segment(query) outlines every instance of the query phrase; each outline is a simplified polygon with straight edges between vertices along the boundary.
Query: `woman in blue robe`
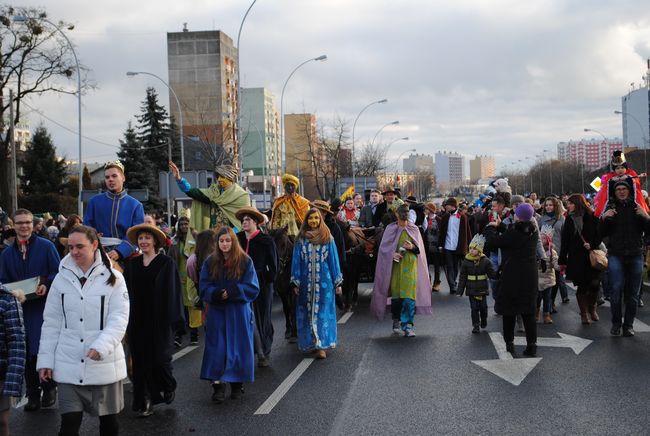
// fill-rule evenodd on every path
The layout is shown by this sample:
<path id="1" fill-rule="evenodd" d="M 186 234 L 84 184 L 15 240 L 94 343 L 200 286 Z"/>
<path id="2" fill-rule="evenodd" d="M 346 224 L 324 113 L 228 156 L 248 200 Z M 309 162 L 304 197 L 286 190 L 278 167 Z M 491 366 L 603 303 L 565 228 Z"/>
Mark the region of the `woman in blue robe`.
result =
<path id="1" fill-rule="evenodd" d="M 243 393 L 243 382 L 254 382 L 255 359 L 254 354 L 254 322 L 251 304 L 259 293 L 259 284 L 252 260 L 244 253 L 232 228 L 224 226 L 216 233 L 217 248 L 213 254 L 205 260 L 201 269 L 199 288 L 200 297 L 207 306 L 205 345 L 201 371 L 201 378 L 212 382 L 213 391 L 212 400 L 220 403 L 225 400 L 226 382 L 231 386 L 231 399 L 239 399 Z"/>
<path id="2" fill-rule="evenodd" d="M 296 241 L 293 253 L 291 275 L 291 283 L 297 298 L 296 318 L 298 334 L 298 345 L 300 350 L 315 352 L 318 359 L 324 359 L 326 355 L 325 349 L 336 348 L 337 332 L 337 325 L 335 299 L 335 294 L 341 295 L 342 274 L 340 268 L 336 245 L 329 230 L 323 221 L 320 212 L 315 207 L 307 212 Z"/>

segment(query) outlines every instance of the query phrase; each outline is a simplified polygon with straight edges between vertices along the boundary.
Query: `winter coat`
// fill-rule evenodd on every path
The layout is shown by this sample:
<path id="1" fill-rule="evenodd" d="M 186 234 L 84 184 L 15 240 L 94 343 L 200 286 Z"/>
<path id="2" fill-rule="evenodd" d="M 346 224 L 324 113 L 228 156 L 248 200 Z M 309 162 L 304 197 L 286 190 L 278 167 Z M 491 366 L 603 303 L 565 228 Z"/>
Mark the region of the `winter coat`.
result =
<path id="1" fill-rule="evenodd" d="M 558 255 L 555 249 L 552 249 L 551 254 L 546 262 L 546 272 L 542 271 L 541 266 L 541 262 L 538 262 L 539 266 L 538 272 L 539 280 L 539 286 L 538 290 L 542 291 L 550 287 L 554 287 L 556 284 L 556 270 L 559 270 Z"/>
<path id="2" fill-rule="evenodd" d="M 563 215 L 559 219 L 554 216 L 556 215 L 551 216 L 544 214 L 537 218 L 537 222 L 540 229 L 545 225 L 552 227 L 554 231 L 552 240 L 554 249 L 559 252 L 561 251 L 561 240 L 562 230 L 566 221 Z"/>
<path id="3" fill-rule="evenodd" d="M 56 382 L 78 385 L 107 385 L 125 379 L 127 374 L 124 350 L 121 342 L 125 334 L 129 318 L 129 296 L 125 282 L 121 273 L 113 269 L 116 279 L 115 286 L 105 283 L 110 275 L 97 250 L 95 262 L 87 272 L 87 280 L 82 288 L 79 278 L 84 276 L 69 254 L 61 262 L 58 273 L 48 294 L 44 314 L 44 320 L 36 369 L 48 368 L 53 370 L 53 378 Z M 95 349 L 100 355 L 100 360 L 96 361 L 86 357 L 89 349 Z"/>
<path id="4" fill-rule="evenodd" d="M 615 201 L 614 206 L 617 214 L 612 217 L 602 218 L 599 223 L 599 234 L 603 237 L 607 237 L 607 249 L 608 256 L 638 256 L 643 254 L 644 244 L 643 239 L 644 233 L 650 232 L 650 221 L 636 213 L 636 203 L 631 201 L 623 202 Z"/>
<path id="5" fill-rule="evenodd" d="M 589 257 L 589 253 L 584 247 L 584 242 L 576 230 L 574 215 L 568 215 L 562 231 L 561 246 L 559 261 L 559 265 L 566 265 L 566 278 L 578 286 L 581 284 L 587 284 L 600 279 L 601 272 L 591 267 L 591 263 Z M 598 231 L 598 219 L 592 214 L 585 214 L 583 218 L 583 224 L 582 237 L 589 243 L 592 248 L 596 248 L 601 244 L 602 239 Z"/>
<path id="6" fill-rule="evenodd" d="M 503 233 L 499 235 L 497 229 L 491 225 L 485 228 L 486 244 L 491 249 L 501 249 L 500 278 L 496 295 L 495 311 L 501 315 L 512 316 L 519 314 L 531 314 L 535 312 L 538 287 L 538 280 L 536 254 L 536 248 L 538 236 L 535 226 L 532 222 L 517 222 Z"/>
<path id="7" fill-rule="evenodd" d="M 496 279 L 496 273 L 490 260 L 484 254 L 476 261 L 468 260 L 467 258 L 463 259 L 460 269 L 459 282 L 457 290 L 458 294 L 462 296 L 466 288 L 467 296 L 476 296 L 489 295 L 489 290 L 488 279 Z"/>
<path id="8" fill-rule="evenodd" d="M 25 299 L 24 295 L 18 291 L 10 291 L 5 287 L 0 285 L 0 379 L 4 380 L 4 384 L 3 389 L 0 394 L 5 397 L 21 397 L 26 352 L 25 347 L 25 338 L 22 313 L 21 302 Z"/>
<path id="9" fill-rule="evenodd" d="M 468 252 L 468 248 L 472 235 L 467 215 L 463 213 L 460 213 L 459 233 L 457 246 L 455 252 L 458 255 L 465 256 Z M 449 221 L 451 214 L 449 213 L 445 213 L 442 218 L 440 223 L 438 245 L 444 249 L 447 233 Z"/>

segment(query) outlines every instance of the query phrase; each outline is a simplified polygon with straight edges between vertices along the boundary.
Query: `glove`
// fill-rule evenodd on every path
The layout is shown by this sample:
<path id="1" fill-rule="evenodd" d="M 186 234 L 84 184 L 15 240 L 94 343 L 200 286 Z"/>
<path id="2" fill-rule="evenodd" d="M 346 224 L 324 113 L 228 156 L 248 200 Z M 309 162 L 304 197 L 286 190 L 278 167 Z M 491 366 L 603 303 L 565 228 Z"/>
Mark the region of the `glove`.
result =
<path id="1" fill-rule="evenodd" d="M 541 258 L 540 263 L 541 270 L 544 274 L 547 270 L 547 264 L 545 260 Z"/>

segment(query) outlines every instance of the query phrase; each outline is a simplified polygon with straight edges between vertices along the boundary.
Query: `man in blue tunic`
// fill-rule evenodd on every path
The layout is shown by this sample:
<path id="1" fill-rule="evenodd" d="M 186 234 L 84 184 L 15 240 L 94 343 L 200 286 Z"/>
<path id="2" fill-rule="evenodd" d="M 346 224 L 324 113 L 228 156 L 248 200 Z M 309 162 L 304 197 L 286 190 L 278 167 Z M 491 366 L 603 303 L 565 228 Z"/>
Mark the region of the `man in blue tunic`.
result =
<path id="1" fill-rule="evenodd" d="M 137 248 L 128 241 L 126 233 L 129 228 L 144 223 L 144 209 L 140 202 L 127 194 L 124 188 L 125 177 L 123 164 L 118 161 L 105 163 L 104 168 L 105 183 L 108 191 L 94 196 L 89 200 L 84 217 L 83 223 L 96 229 L 101 237 L 101 242 L 111 260 L 116 261 L 128 258 Z"/>
<path id="2" fill-rule="evenodd" d="M 56 399 L 56 385 L 52 382 L 40 384 L 36 364 L 47 292 L 58 270 L 60 258 L 54 244 L 48 240 L 33 233 L 33 216 L 31 212 L 25 209 L 17 209 L 13 217 L 17 237 L 13 244 L 6 248 L 0 256 L 0 282 L 4 284 L 39 277 L 39 282 L 35 296 L 30 296 L 23 306 L 27 352 L 25 367 L 25 378 L 28 400 L 25 411 L 34 411 L 44 407 L 52 406 Z M 43 393 L 41 400 L 41 389 Z"/>

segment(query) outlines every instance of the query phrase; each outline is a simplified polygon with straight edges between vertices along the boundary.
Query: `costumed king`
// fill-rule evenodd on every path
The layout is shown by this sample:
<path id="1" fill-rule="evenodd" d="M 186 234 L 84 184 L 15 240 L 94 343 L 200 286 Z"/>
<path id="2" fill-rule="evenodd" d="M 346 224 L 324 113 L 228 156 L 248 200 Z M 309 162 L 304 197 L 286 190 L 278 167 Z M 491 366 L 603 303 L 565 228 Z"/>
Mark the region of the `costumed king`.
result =
<path id="1" fill-rule="evenodd" d="M 650 212 L 643 196 L 640 181 L 640 177 L 635 170 L 629 168 L 624 153 L 618 150 L 613 152 L 610 164 L 610 171 L 601 177 L 601 187 L 594 200 L 594 213 L 596 217 L 599 217 L 614 205 L 616 200 L 614 185 L 620 181 L 626 181 L 632 188 L 630 198 L 632 198 L 637 206 L 642 208 L 646 213 Z"/>
<path id="2" fill-rule="evenodd" d="M 298 233 L 306 214 L 310 207 L 308 200 L 300 195 L 296 192 L 299 186 L 299 182 L 298 178 L 290 174 L 285 174 L 282 178 L 284 189 L 284 195 L 275 200 L 272 210 L 272 215 L 269 229 L 279 229 L 287 226 L 288 235 L 294 240 Z"/>
<path id="3" fill-rule="evenodd" d="M 206 189 L 193 188 L 187 180 L 181 177 L 178 167 L 171 160 L 168 167 L 176 179 L 179 189 L 193 199 L 191 209 L 190 226 L 199 232 L 208 229 L 212 229 L 218 226 L 225 225 L 237 229 L 241 229 L 241 222 L 234 216 L 237 210 L 251 205 L 249 194 L 240 186 L 234 183 L 237 176 L 237 169 L 232 164 L 226 163 L 215 166 L 214 175 L 216 182 Z"/>

